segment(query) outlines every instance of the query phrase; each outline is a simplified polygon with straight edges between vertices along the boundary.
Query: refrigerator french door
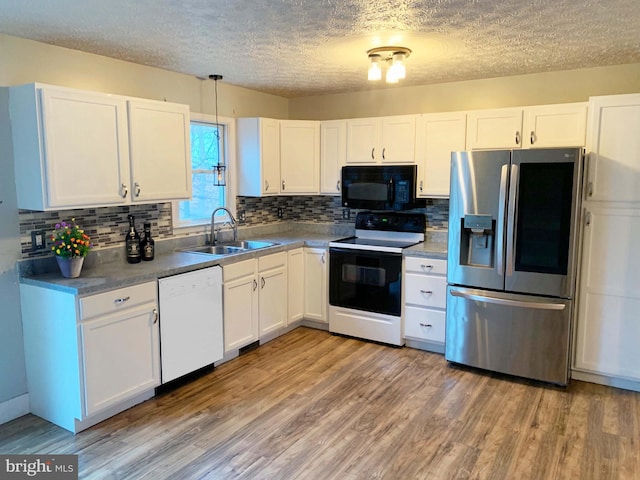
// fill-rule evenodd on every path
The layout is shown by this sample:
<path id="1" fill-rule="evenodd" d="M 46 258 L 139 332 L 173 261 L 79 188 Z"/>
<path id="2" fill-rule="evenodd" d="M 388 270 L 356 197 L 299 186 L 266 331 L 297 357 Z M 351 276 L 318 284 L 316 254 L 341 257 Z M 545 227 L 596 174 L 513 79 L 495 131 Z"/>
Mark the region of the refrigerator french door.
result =
<path id="1" fill-rule="evenodd" d="M 568 379 L 570 327 L 575 283 L 578 223 L 582 169 L 582 153 L 580 148 L 452 152 L 448 250 L 448 284 L 445 356 L 449 361 L 559 384 L 566 384 Z"/>

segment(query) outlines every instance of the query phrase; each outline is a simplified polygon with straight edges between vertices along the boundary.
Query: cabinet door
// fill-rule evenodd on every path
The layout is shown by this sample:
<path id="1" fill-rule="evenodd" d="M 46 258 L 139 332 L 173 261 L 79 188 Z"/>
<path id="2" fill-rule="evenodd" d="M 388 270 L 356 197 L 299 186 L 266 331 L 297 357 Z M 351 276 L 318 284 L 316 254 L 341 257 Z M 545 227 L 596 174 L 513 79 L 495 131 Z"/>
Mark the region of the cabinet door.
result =
<path id="1" fill-rule="evenodd" d="M 578 296 L 575 367 L 593 372 L 640 380 L 640 350 L 637 345 L 640 334 L 640 323 L 638 315 L 640 308 L 640 258 L 637 254 L 638 239 L 640 235 L 640 209 L 618 209 L 587 206 L 587 213 L 591 221 L 584 227 L 582 268 Z"/>
<path id="2" fill-rule="evenodd" d="M 465 150 L 466 123 L 466 114 L 462 112 L 453 113 L 421 115 L 417 122 L 416 133 L 416 161 L 418 165 L 418 177 L 417 196 L 422 197 L 449 197 L 451 152 Z"/>
<path id="3" fill-rule="evenodd" d="M 189 106 L 163 102 L 131 100 L 128 102 L 129 112 L 129 126 L 132 188 L 131 186 L 131 199 L 135 202 L 143 202 L 187 199 L 191 198 L 190 120 Z"/>
<path id="4" fill-rule="evenodd" d="M 377 159 L 384 163 L 394 163 L 413 164 L 415 160 L 416 115 L 403 115 L 399 116 L 382 117 L 381 122 L 381 138 L 380 145 L 382 149 Z"/>
<path id="5" fill-rule="evenodd" d="M 143 307 L 81 323 L 83 357 L 85 400 L 86 415 L 89 416 L 137 394 L 153 388 L 160 384 L 159 332 L 156 307 L 153 303 Z"/>
<path id="6" fill-rule="evenodd" d="M 467 136 L 466 147 L 468 150 L 477 149 L 492 149 L 521 148 L 522 144 L 522 128 L 523 110 L 520 108 L 509 108 L 505 109 L 481 110 L 468 112 L 467 117 Z"/>
<path id="7" fill-rule="evenodd" d="M 524 108 L 523 147 L 528 148 L 565 147 L 575 146 L 580 147 L 584 146 L 586 129 L 587 103 L 570 104 L 548 105 Z"/>
<path id="8" fill-rule="evenodd" d="M 287 324 L 290 324 L 303 318 L 304 312 L 304 286 L 305 282 L 304 273 L 304 255 L 303 248 L 288 251 L 287 263 L 288 273 L 287 279 L 288 287 L 288 307 Z"/>
<path id="9" fill-rule="evenodd" d="M 280 267 L 265 271 L 261 271 L 259 275 L 260 290 L 259 297 L 259 311 L 260 337 L 285 327 L 287 316 L 287 276 L 285 267 Z"/>
<path id="10" fill-rule="evenodd" d="M 267 195 L 277 195 L 280 191 L 280 178 L 281 173 L 280 166 L 280 121 L 271 119 L 260 119 L 260 165 L 263 181 L 261 187 L 262 194 Z M 253 176 L 257 173 L 253 171 Z"/>
<path id="11" fill-rule="evenodd" d="M 43 88 L 41 92 L 42 110 L 42 125 L 45 148 L 44 157 L 46 207 L 51 208 L 83 207 L 119 204 L 126 202 L 122 195 L 129 186 L 129 160 L 126 109 L 125 100 L 119 97 L 87 92 L 79 92 L 61 89 Z"/>
<path id="12" fill-rule="evenodd" d="M 229 281 L 225 281 L 223 289 L 224 293 L 224 337 L 225 353 L 244 346 L 258 340 L 259 330 L 258 280 L 254 274 Z"/>
<path id="13" fill-rule="evenodd" d="M 280 122 L 280 154 L 281 194 L 288 194 L 319 193 L 320 159 L 320 123 L 313 121 L 284 121 Z"/>
<path id="14" fill-rule="evenodd" d="M 327 322 L 327 304 L 328 300 L 327 295 L 327 253 L 325 249 L 321 249 L 305 248 L 305 280 L 304 303 L 305 312 L 304 317 L 308 319 L 323 322 Z"/>
<path id="15" fill-rule="evenodd" d="M 321 158 L 320 163 L 320 172 L 321 178 L 320 193 L 325 194 L 332 194 L 336 195 L 341 193 L 341 169 L 346 162 L 346 121 L 342 120 L 338 121 L 329 121 L 321 122 L 320 127 L 321 148 L 320 149 Z"/>
<path id="16" fill-rule="evenodd" d="M 376 163 L 381 157 L 381 152 L 378 143 L 380 136 L 380 122 L 378 118 L 364 118 L 360 119 L 353 119 L 347 120 L 347 147 L 346 164 L 370 163 Z"/>
<path id="17" fill-rule="evenodd" d="M 589 102 L 589 125 L 587 135 L 587 149 L 588 155 L 586 196 L 590 200 L 621 202 L 640 202 L 640 134 L 640 94 L 592 97 Z"/>

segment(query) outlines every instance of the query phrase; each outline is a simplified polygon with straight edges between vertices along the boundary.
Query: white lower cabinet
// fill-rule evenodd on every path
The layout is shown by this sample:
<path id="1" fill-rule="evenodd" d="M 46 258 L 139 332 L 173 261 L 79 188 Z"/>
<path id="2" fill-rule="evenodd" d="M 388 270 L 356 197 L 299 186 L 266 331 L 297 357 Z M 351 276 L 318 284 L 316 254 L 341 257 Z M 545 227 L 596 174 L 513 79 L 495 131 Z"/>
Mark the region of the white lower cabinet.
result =
<path id="1" fill-rule="evenodd" d="M 73 294 L 24 284 L 20 285 L 25 352 L 31 412 L 73 432 L 82 430 L 152 396 L 160 380 L 159 330 L 157 310 L 157 287 L 155 281 L 80 298 Z"/>
<path id="2" fill-rule="evenodd" d="M 409 341 L 414 340 L 420 348 L 438 352 L 444 352 L 445 330 L 446 283 L 447 260 L 407 256 L 404 260 L 403 287 L 403 307 L 404 337 Z"/>
<path id="3" fill-rule="evenodd" d="M 304 318 L 310 320 L 326 323 L 328 323 L 327 308 L 328 299 L 327 284 L 328 259 L 327 250 L 323 248 L 304 248 L 305 277 L 304 288 Z"/>
<path id="4" fill-rule="evenodd" d="M 225 353 L 238 349 L 258 340 L 269 340 L 284 328 L 287 322 L 287 252 L 279 252 L 254 259 L 242 261 L 223 267 L 224 295 L 224 335 Z"/>
<path id="5" fill-rule="evenodd" d="M 304 315 L 304 296 L 305 274 L 304 263 L 305 257 L 304 252 L 304 248 L 297 248 L 287 252 L 287 262 L 288 304 L 287 327 L 301 320 Z"/>

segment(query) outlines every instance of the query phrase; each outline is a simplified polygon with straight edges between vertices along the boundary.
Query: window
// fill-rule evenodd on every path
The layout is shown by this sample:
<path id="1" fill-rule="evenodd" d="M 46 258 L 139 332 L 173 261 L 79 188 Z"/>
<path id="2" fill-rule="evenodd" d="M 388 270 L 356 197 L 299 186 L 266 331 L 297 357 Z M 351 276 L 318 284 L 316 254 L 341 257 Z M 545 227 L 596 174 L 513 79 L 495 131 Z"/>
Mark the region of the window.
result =
<path id="1" fill-rule="evenodd" d="M 235 207 L 235 200 L 232 194 L 233 153 L 232 149 L 233 143 L 233 119 L 218 117 L 219 124 L 215 124 L 215 118 L 210 115 L 204 115 L 192 114 L 190 130 L 191 140 L 192 192 L 192 200 L 174 202 L 173 209 L 173 222 L 174 228 L 192 227 L 204 225 L 208 226 L 211 221 L 211 214 L 217 207 L 224 206 L 228 208 L 233 212 Z M 217 132 L 220 136 L 220 152 L 221 162 L 227 166 L 226 179 L 227 186 L 213 186 L 213 177 L 214 173 L 212 167 L 218 163 Z M 220 211 L 216 217 L 221 222 L 226 219 L 225 211 Z"/>

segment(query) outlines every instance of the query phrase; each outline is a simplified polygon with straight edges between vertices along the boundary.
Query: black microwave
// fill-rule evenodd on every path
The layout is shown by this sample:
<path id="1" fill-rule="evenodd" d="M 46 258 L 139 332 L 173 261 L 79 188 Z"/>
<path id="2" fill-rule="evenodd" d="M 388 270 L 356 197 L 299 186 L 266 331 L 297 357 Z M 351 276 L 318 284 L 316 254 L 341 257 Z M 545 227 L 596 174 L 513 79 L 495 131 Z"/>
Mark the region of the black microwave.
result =
<path id="1" fill-rule="evenodd" d="M 342 168 L 341 176 L 342 192 L 342 206 L 348 208 L 378 210 L 404 210 L 416 208 L 416 189 L 417 165 L 403 165 L 401 166 L 346 166 Z"/>

